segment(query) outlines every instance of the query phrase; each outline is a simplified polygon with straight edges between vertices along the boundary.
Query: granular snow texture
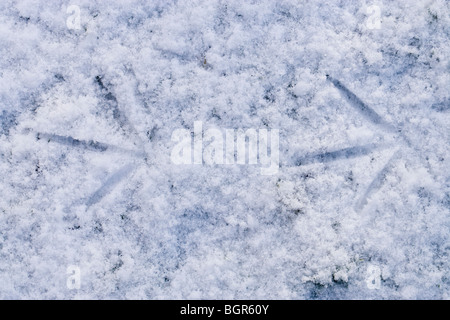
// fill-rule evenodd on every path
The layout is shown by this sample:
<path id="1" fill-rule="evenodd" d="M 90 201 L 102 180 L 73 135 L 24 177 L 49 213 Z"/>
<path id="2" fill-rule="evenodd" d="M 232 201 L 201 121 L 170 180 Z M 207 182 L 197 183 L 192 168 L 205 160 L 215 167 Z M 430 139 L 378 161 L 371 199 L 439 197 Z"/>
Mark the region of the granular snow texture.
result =
<path id="1" fill-rule="evenodd" d="M 450 4 L 447 0 L 391 1 L 332 1 L 216 0 L 199 1 L 1 0 L 0 11 L 0 299 L 450 299 L 450 129 Z M 235 164 L 207 163 L 175 164 L 171 155 L 176 143 L 173 134 L 183 128 L 194 140 L 203 134 L 195 133 L 194 123 L 202 123 L 204 133 L 243 129 L 258 132 L 261 152 L 261 131 L 279 132 L 279 161 L 275 174 L 261 174 L 262 164 Z M 209 143 L 203 136 L 203 152 Z"/>

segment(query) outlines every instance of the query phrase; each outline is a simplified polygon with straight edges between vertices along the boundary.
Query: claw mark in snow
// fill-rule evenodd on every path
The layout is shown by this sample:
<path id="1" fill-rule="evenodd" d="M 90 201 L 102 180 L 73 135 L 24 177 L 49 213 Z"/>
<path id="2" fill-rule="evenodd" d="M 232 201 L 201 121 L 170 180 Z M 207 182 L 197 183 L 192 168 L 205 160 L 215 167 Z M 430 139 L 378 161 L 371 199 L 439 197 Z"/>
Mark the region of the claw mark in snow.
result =
<path id="1" fill-rule="evenodd" d="M 43 133 L 38 132 L 36 136 L 38 140 L 44 139 L 50 142 L 51 141 L 66 145 L 75 147 L 79 147 L 90 150 L 99 151 L 103 152 L 110 147 L 106 144 L 102 143 L 91 140 L 88 141 L 75 139 L 69 136 L 62 136 L 53 134 Z"/>
<path id="2" fill-rule="evenodd" d="M 113 118 L 118 121 L 120 126 L 123 127 L 128 125 L 128 120 L 125 115 L 121 113 L 119 108 L 117 99 L 109 90 L 104 84 L 102 80 L 102 77 L 98 76 L 97 75 L 96 80 L 96 81 L 104 95 L 103 96 L 109 106 L 112 110 L 113 114 Z"/>
<path id="3" fill-rule="evenodd" d="M 133 136 L 138 141 L 134 141 L 136 144 L 142 146 L 144 142 L 140 138 L 138 132 L 131 123 L 123 112 L 121 112 L 117 99 L 111 92 L 104 84 L 101 76 L 96 76 L 96 81 L 102 92 L 104 100 L 105 100 L 108 107 L 112 109 L 113 118 L 117 121 L 119 125 L 129 137 Z"/>
<path id="4" fill-rule="evenodd" d="M 364 194 L 359 200 L 355 206 L 355 210 L 360 213 L 367 203 L 367 199 L 376 191 L 381 188 L 382 185 L 389 171 L 392 169 L 394 161 L 400 157 L 402 151 L 397 150 L 391 157 L 386 164 L 378 173 L 372 181 Z"/>
<path id="5" fill-rule="evenodd" d="M 339 80 L 335 79 L 328 75 L 327 74 L 327 79 L 339 90 L 350 103 L 353 107 L 357 109 L 361 114 L 367 118 L 372 122 L 376 124 L 384 126 L 390 130 L 396 131 L 395 127 L 388 123 L 383 120 L 382 117 L 366 104 L 351 91 L 343 84 Z"/>
<path id="6" fill-rule="evenodd" d="M 296 160 L 296 165 L 298 166 L 310 164 L 315 163 L 325 163 L 339 160 L 340 159 L 347 159 L 359 157 L 369 154 L 380 147 L 379 145 L 375 144 L 366 144 L 368 145 L 357 146 L 341 149 L 339 150 L 326 152 L 318 154 L 307 155 Z"/>
<path id="7" fill-rule="evenodd" d="M 106 180 L 104 184 L 90 197 L 86 203 L 88 207 L 98 202 L 109 193 L 113 190 L 113 188 L 125 178 L 132 172 L 134 168 L 134 164 L 127 164 L 121 168 Z"/>
<path id="8" fill-rule="evenodd" d="M 38 132 L 35 137 L 39 140 L 43 139 L 49 142 L 54 142 L 72 147 L 76 147 L 92 151 L 97 151 L 102 152 L 106 151 L 130 154 L 140 158 L 146 155 L 145 153 L 140 151 L 124 149 L 116 146 L 92 140 L 84 140 L 76 139 L 70 136 L 64 136 L 53 134 Z"/>

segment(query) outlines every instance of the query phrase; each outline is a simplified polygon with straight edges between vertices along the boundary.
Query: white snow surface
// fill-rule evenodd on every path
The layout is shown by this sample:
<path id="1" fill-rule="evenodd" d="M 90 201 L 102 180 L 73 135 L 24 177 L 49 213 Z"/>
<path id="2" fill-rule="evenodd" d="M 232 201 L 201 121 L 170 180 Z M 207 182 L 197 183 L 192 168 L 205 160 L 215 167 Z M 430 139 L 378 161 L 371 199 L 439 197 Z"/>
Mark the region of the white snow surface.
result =
<path id="1" fill-rule="evenodd" d="M 450 299 L 450 129 L 450 3 L 444 0 L 392 1 L 318 1 L 231 0 L 185 1 L 1 0 L 0 11 L 0 299 Z M 279 129 L 279 171 L 273 175 L 261 175 L 259 165 L 176 165 L 171 162 L 172 133 L 179 128 L 193 132 L 194 121 L 202 121 L 204 129 Z M 80 289 L 67 287 L 69 265 L 80 267 Z M 69 5 L 80 7 L 80 29 L 68 28 Z M 369 27 L 371 5 L 380 7 L 380 29 Z"/>

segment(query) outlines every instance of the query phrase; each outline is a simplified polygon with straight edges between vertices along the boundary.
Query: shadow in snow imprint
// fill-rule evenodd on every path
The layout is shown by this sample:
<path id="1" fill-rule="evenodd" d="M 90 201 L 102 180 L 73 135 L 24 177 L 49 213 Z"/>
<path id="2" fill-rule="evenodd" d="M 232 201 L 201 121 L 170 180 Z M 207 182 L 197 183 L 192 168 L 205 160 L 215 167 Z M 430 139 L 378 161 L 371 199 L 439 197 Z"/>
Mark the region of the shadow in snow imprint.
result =
<path id="1" fill-rule="evenodd" d="M 122 128 L 124 132 L 131 140 L 134 135 L 134 143 L 142 147 L 143 142 L 138 133 L 125 114 L 120 110 L 119 105 L 117 99 L 105 85 L 103 81 L 101 76 L 96 76 L 96 81 L 101 91 L 107 107 L 111 109 L 114 120 L 116 120 L 121 128 Z"/>
<path id="2" fill-rule="evenodd" d="M 385 121 L 382 117 L 366 104 L 342 83 L 338 80 L 328 75 L 326 75 L 328 81 L 330 81 L 344 96 L 350 104 L 352 106 L 366 118 L 373 123 L 379 125 L 388 131 L 398 133 L 397 127 Z M 392 169 L 394 160 L 398 159 L 402 152 L 398 149 L 379 173 L 374 178 L 361 198 L 357 202 L 354 207 L 355 211 L 362 211 L 367 203 L 367 199 L 374 193 L 381 188 L 382 185 L 388 172 Z M 342 150 L 333 156 L 335 157 L 345 157 L 359 155 L 363 155 L 371 151 L 374 147 L 369 145 L 369 147 L 354 147 Z M 409 144 L 408 139 L 400 133 L 398 136 L 402 138 Z"/>
<path id="3" fill-rule="evenodd" d="M 328 75 L 327 76 L 327 80 L 331 82 L 344 96 L 354 108 L 355 108 L 370 121 L 380 126 L 389 132 L 396 134 L 397 142 L 398 142 L 414 151 L 413 155 L 418 157 L 432 175 L 437 176 L 432 167 L 428 162 L 428 159 L 426 155 L 422 154 L 421 147 L 403 133 L 401 129 L 383 120 L 380 115 L 379 115 L 352 92 L 343 84 L 339 80 L 335 79 Z M 383 169 L 382 169 L 369 186 L 367 190 L 361 199 L 357 204 L 355 208 L 362 210 L 367 202 L 367 198 L 376 190 L 380 188 L 386 174 L 392 166 L 392 162 L 399 157 L 403 152 L 400 148 L 392 157 Z M 407 162 L 409 157 L 404 157 Z M 439 107 L 438 110 L 445 109 Z"/>
<path id="4" fill-rule="evenodd" d="M 363 195 L 357 202 L 355 206 L 355 211 L 360 211 L 364 208 L 367 203 L 367 199 L 374 193 L 381 188 L 384 182 L 387 175 L 393 167 L 395 160 L 400 158 L 401 153 L 398 149 L 391 157 L 385 165 L 377 174 L 368 187 L 366 191 Z"/>
<path id="5" fill-rule="evenodd" d="M 371 153 L 380 147 L 380 145 L 374 144 L 366 144 L 368 145 L 356 146 L 342 149 L 338 150 L 315 154 L 308 155 L 301 157 L 296 160 L 296 166 L 300 166 L 305 165 L 316 163 L 325 163 L 335 161 L 342 159 L 348 159 L 352 158 L 361 157 Z"/>
<path id="6" fill-rule="evenodd" d="M 372 122 L 376 124 L 384 126 L 388 129 L 396 132 L 397 131 L 395 127 L 382 119 L 382 117 L 366 104 L 351 91 L 343 84 L 339 80 L 335 79 L 328 75 L 327 74 L 327 79 L 340 91 L 353 107 L 359 111 L 362 115 Z"/>
<path id="7" fill-rule="evenodd" d="M 92 140 L 84 140 L 76 139 L 70 136 L 64 136 L 53 134 L 39 132 L 35 135 L 38 140 L 47 140 L 47 142 L 54 142 L 65 145 L 73 147 L 81 148 L 87 150 L 101 152 L 107 151 L 112 152 L 124 153 L 132 155 L 138 157 L 144 157 L 145 153 L 140 151 L 124 149 L 116 146 Z"/>
<path id="8" fill-rule="evenodd" d="M 110 146 L 106 144 L 98 142 L 91 140 L 88 141 L 75 139 L 69 136 L 62 136 L 58 135 L 38 132 L 36 136 L 38 140 L 42 139 L 58 143 L 65 145 L 74 147 L 78 147 L 89 150 L 98 151 L 102 152 L 107 150 Z"/>
<path id="9" fill-rule="evenodd" d="M 118 184 L 125 178 L 134 170 L 135 166 L 132 164 L 127 164 L 114 173 L 113 175 L 109 177 L 97 191 L 93 193 L 86 203 L 87 207 L 89 207 L 98 202 L 109 193 L 113 190 L 114 187 Z"/>

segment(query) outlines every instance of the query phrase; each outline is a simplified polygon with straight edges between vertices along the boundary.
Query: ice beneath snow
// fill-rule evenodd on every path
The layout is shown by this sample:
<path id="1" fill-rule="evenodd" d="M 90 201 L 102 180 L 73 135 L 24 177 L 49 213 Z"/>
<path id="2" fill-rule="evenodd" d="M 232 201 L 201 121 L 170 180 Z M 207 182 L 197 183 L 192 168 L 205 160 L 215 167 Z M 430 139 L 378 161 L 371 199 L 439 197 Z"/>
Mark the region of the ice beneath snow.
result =
<path id="1" fill-rule="evenodd" d="M 450 5 L 448 1 L 272 1 L 183 1 L 1 0 L 0 13 L 0 299 L 449 299 L 450 295 L 450 149 L 450 61 Z M 194 121 L 202 121 L 204 129 L 279 129 L 279 171 L 273 175 L 261 175 L 257 165 L 176 165 L 171 162 L 172 133 L 179 128 L 193 131 Z M 68 266 L 79 267 L 80 289 L 68 287 Z M 371 5 L 380 7 L 380 29 L 370 27 Z M 74 11 L 66 10 L 71 4 L 80 7 L 80 28 L 74 28 Z"/>

